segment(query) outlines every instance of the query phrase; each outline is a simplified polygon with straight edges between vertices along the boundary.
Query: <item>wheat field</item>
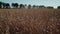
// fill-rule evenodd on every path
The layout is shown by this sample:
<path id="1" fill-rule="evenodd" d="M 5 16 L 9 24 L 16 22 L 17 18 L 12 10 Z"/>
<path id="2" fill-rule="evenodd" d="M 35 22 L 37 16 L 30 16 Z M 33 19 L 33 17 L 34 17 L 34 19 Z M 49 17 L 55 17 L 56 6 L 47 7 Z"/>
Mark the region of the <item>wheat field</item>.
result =
<path id="1" fill-rule="evenodd" d="M 0 34 L 60 34 L 60 9 L 0 9 Z"/>

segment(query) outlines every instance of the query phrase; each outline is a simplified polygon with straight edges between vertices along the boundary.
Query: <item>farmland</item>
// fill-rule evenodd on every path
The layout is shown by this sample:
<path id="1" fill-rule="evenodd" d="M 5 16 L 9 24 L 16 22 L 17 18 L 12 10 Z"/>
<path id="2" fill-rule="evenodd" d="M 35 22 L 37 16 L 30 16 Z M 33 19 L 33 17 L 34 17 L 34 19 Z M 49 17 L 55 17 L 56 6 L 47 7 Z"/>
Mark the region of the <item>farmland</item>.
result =
<path id="1" fill-rule="evenodd" d="M 0 34 L 60 34 L 60 9 L 0 9 Z"/>

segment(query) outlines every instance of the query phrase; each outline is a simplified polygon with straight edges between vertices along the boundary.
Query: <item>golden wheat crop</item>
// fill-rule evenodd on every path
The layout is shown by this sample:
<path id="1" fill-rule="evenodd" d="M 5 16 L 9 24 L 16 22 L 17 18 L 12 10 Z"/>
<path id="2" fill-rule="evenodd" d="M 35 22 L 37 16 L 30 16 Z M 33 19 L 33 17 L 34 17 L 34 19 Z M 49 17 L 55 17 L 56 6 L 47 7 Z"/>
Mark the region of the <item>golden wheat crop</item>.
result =
<path id="1" fill-rule="evenodd" d="M 0 9 L 0 34 L 60 34 L 60 10 L 58 9 Z"/>

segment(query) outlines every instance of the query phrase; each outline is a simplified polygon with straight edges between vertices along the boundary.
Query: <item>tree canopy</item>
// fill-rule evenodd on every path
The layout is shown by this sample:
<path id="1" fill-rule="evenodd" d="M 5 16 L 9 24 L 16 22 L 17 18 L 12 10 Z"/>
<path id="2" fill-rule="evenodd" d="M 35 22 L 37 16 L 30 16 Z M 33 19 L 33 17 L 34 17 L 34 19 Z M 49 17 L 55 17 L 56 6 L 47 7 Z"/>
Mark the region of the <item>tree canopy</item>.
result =
<path id="1" fill-rule="evenodd" d="M 11 5 L 8 3 L 0 2 L 0 8 L 29 8 L 27 9 L 36 8 L 44 8 L 53 9 L 55 7 L 49 6 L 45 7 L 44 5 L 33 5 L 33 6 L 29 4 L 28 7 L 26 3 L 24 6 L 24 4 L 12 3 Z M 57 6 L 57 9 L 60 9 L 60 6 Z"/>

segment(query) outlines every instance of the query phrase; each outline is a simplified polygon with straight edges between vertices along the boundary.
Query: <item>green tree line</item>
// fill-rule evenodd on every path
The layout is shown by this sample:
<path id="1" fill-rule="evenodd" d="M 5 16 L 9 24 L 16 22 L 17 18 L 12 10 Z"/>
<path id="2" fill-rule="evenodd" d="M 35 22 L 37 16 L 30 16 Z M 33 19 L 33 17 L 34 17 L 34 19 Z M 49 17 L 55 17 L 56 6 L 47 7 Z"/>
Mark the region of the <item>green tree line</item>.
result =
<path id="1" fill-rule="evenodd" d="M 36 8 L 46 8 L 53 9 L 55 7 L 49 6 L 45 7 L 44 5 L 39 5 L 41 6 L 35 5 L 32 6 L 29 4 L 30 5 L 24 4 L 12 3 L 11 5 L 8 3 L 0 2 L 0 8 L 6 8 L 4 9 L 9 8 L 21 8 L 19 9 L 24 8 L 29 8 L 27 9 Z M 60 6 L 58 6 L 57 9 L 60 9 Z"/>

